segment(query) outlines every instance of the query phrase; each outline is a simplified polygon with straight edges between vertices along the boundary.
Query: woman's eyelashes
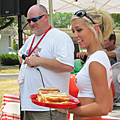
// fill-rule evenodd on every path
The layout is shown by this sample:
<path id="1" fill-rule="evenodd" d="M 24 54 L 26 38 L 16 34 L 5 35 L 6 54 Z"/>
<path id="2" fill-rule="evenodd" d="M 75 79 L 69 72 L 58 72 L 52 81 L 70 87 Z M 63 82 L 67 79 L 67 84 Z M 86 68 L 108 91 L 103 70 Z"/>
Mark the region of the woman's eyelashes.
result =
<path id="1" fill-rule="evenodd" d="M 77 29 L 79 30 L 75 30 L 78 32 L 82 31 L 82 29 Z M 72 30 L 73 33 L 76 31 Z"/>
<path id="2" fill-rule="evenodd" d="M 83 31 L 82 30 L 82 29 L 78 29 L 77 32 Z"/>

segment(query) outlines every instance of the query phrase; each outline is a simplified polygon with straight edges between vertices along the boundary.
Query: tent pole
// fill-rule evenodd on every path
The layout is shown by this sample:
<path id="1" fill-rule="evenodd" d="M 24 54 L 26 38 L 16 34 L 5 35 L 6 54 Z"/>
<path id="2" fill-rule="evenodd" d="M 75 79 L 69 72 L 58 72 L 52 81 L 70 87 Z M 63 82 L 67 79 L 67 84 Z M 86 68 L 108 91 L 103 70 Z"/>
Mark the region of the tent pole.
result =
<path id="1" fill-rule="evenodd" d="M 53 28 L 53 1 L 51 0 L 49 0 L 49 22 Z"/>

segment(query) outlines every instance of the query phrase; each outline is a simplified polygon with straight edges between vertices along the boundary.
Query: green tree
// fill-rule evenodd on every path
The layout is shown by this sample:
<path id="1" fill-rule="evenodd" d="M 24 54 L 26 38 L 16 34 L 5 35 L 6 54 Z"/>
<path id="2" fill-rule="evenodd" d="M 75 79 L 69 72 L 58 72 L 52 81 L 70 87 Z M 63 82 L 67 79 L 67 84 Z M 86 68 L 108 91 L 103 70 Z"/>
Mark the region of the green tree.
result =
<path id="1" fill-rule="evenodd" d="M 116 13 L 110 15 L 112 16 L 115 26 L 114 29 L 119 30 L 120 30 L 120 14 Z"/>
<path id="2" fill-rule="evenodd" d="M 17 51 L 18 49 L 18 45 L 16 43 L 15 39 L 13 39 L 13 45 L 12 46 L 14 51 Z"/>
<path id="3" fill-rule="evenodd" d="M 69 24 L 69 27 L 71 25 L 70 21 L 72 16 L 72 13 L 63 13 L 57 12 L 53 14 L 53 26 L 56 28 L 67 28 Z M 114 25 L 114 29 L 119 30 L 120 30 L 120 14 L 115 13 L 110 15 L 112 16 L 115 26 Z"/>
<path id="4" fill-rule="evenodd" d="M 5 28 L 13 23 L 14 19 L 13 17 L 8 18 L 4 17 L 0 18 L 0 30 L 4 29 Z"/>
<path id="5" fill-rule="evenodd" d="M 69 24 L 70 25 L 71 25 L 70 22 L 72 15 L 72 13 L 63 13 L 57 12 L 53 14 L 53 24 L 55 28 L 67 28 Z M 114 26 L 115 24 L 114 29 L 119 30 L 120 30 L 120 14 L 116 13 L 114 13 L 112 14 L 111 15 L 113 19 L 114 23 Z"/>
<path id="6" fill-rule="evenodd" d="M 69 24 L 70 27 L 70 22 L 72 15 L 72 13 L 63 13 L 57 12 L 53 14 L 53 24 L 55 28 L 67 28 Z"/>

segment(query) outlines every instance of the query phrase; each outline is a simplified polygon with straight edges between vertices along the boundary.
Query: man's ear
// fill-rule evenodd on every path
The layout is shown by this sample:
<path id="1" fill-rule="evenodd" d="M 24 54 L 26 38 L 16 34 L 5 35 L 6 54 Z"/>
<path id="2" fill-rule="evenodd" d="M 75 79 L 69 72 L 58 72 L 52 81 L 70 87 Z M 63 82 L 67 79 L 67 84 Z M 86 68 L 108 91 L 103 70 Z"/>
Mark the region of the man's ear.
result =
<path id="1" fill-rule="evenodd" d="M 97 33 L 99 28 L 98 25 L 95 25 L 94 28 L 96 31 Z"/>
<path id="2" fill-rule="evenodd" d="M 46 13 L 45 16 L 44 15 L 46 22 L 48 19 L 48 15 Z"/>
<path id="3" fill-rule="evenodd" d="M 114 40 L 111 40 L 111 44 L 114 45 Z"/>

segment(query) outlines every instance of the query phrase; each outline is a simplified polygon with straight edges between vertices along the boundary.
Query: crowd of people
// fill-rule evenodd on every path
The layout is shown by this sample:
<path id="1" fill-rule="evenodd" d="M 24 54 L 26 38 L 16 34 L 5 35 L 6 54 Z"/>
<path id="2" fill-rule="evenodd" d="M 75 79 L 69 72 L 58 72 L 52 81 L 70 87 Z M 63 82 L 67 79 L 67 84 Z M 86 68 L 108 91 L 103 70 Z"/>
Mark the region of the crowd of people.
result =
<path id="1" fill-rule="evenodd" d="M 60 88 L 60 91 L 69 94 L 69 81 L 70 73 L 74 68 L 74 45 L 72 39 L 65 33 L 57 29 L 50 26 L 48 19 L 48 13 L 46 8 L 42 5 L 37 4 L 30 7 L 27 14 L 27 20 L 33 34 L 31 35 L 25 43 L 20 49 L 18 54 L 21 65 L 18 81 L 20 89 L 21 112 L 24 112 L 23 120 L 49 120 L 50 118 L 53 120 L 67 120 L 67 114 L 72 113 L 74 114 L 74 120 L 86 119 L 90 119 L 102 120 L 101 116 L 106 115 L 113 109 L 113 98 L 111 85 L 112 79 L 112 72 L 109 57 L 115 57 L 114 61 L 120 59 L 117 55 L 119 54 L 119 49 L 115 45 L 115 41 L 111 34 L 113 30 L 113 22 L 112 18 L 108 12 L 100 9 L 98 10 L 93 7 L 89 7 L 83 10 L 76 11 L 71 19 L 71 28 L 73 33 L 73 37 L 78 43 L 82 49 L 86 49 L 88 53 L 78 53 L 76 57 L 83 58 L 86 54 L 87 58 L 86 61 L 82 69 L 78 73 L 75 78 L 77 87 L 78 87 L 79 91 L 77 98 L 80 102 L 81 105 L 74 108 L 66 109 L 52 109 L 45 107 L 38 106 L 32 103 L 29 96 L 37 92 L 40 87 L 56 87 Z M 25 54 L 26 56 L 25 61 L 22 56 Z M 107 46 L 109 41 L 110 48 Z M 103 41 L 104 45 L 101 45 Z M 106 50 L 106 52 L 103 48 L 103 46 Z M 108 52 L 111 51 L 112 53 Z"/>

